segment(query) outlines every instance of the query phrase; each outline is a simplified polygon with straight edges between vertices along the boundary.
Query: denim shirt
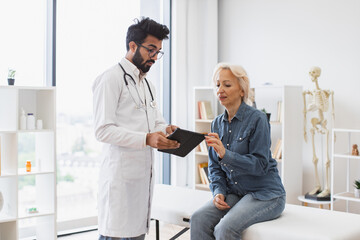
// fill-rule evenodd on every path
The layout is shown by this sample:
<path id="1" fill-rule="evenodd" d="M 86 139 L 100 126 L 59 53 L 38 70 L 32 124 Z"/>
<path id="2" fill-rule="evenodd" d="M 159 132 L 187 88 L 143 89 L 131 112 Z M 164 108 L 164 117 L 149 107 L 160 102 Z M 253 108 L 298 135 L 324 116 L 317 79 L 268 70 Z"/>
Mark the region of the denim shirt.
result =
<path id="1" fill-rule="evenodd" d="M 229 124 L 227 111 L 216 117 L 212 123 L 211 132 L 217 132 L 226 150 L 224 157 L 221 160 L 211 146 L 209 150 L 209 167 L 208 167 L 210 183 L 210 188 L 214 196 L 219 193 L 225 196 L 230 193 L 236 194 L 240 196 L 251 194 L 255 199 L 262 200 L 269 200 L 286 194 L 280 178 L 277 167 L 277 163 L 272 157 L 270 149 L 271 144 L 270 133 L 270 125 L 265 114 L 258 110 L 242 102 L 236 114 Z"/>

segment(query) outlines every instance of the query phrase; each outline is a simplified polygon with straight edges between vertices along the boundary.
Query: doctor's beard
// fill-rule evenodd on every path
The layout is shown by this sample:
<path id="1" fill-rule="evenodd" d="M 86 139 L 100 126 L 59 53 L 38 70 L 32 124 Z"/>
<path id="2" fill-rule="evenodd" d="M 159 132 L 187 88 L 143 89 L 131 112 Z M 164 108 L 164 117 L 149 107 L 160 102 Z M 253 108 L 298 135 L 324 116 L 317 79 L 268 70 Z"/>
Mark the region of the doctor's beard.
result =
<path id="1" fill-rule="evenodd" d="M 151 66 L 147 66 L 146 64 L 150 62 L 155 63 L 155 61 L 151 59 L 147 61 L 142 64 L 142 63 L 144 60 L 141 55 L 138 48 L 135 53 L 132 60 L 135 66 L 139 69 L 144 73 L 146 73 L 150 70 Z"/>

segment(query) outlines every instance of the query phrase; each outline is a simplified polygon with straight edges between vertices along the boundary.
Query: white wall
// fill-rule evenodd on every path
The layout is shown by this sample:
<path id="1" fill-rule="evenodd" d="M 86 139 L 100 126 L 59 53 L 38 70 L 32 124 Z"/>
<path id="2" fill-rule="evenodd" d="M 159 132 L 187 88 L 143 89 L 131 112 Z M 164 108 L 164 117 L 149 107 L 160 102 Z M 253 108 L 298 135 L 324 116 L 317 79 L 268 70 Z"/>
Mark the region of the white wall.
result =
<path id="1" fill-rule="evenodd" d="M 260 85 L 265 82 L 270 82 L 276 85 L 302 85 L 305 89 L 313 90 L 314 86 L 309 77 L 308 72 L 312 66 L 321 66 L 322 72 L 319 82 L 320 88 L 333 90 L 335 94 L 335 127 L 360 129 L 360 94 L 358 94 L 360 87 L 360 1 L 354 0 L 337 1 L 333 0 L 291 0 L 214 0 L 210 1 L 200 0 L 187 1 L 173 0 L 173 26 L 175 47 L 173 63 L 173 99 L 174 119 L 181 126 L 185 127 L 190 126 L 188 120 L 192 118 L 191 113 L 186 113 L 186 107 L 191 111 L 187 98 L 192 91 L 192 86 L 208 86 L 210 82 L 211 70 L 215 65 L 214 61 L 207 61 L 210 52 L 217 48 L 219 55 L 210 55 L 220 61 L 226 61 L 240 64 L 247 70 L 252 86 Z M 310 190 L 314 185 L 314 179 L 311 143 L 303 143 L 303 189 L 304 193 Z M 175 171 L 178 176 L 175 181 L 175 185 L 184 185 L 184 168 L 179 167 Z M 351 169 L 353 178 L 360 178 L 360 167 L 358 163 Z M 345 178 L 346 169 L 340 164 L 337 168 L 344 173 L 341 177 Z M 335 205 L 340 209 L 344 209 L 343 201 Z M 337 183 L 334 188 L 343 188 L 343 184 Z M 204 37 L 204 29 L 212 33 Z M 319 136 L 315 144 L 321 145 L 321 140 Z M 345 145 L 340 137 L 338 145 Z M 311 113 L 308 117 L 308 127 L 310 117 Z M 320 167 L 320 174 L 324 170 Z M 294 109 L 295 112 L 303 109 Z M 212 10 L 208 11 L 210 5 Z M 304 136 L 293 136 L 301 138 Z"/>
<path id="2" fill-rule="evenodd" d="M 319 80 L 320 88 L 333 90 L 335 94 L 335 128 L 360 128 L 360 92 L 360 1 L 352 0 L 335 1 L 321 0 L 314 1 L 308 0 L 297 1 L 277 0 L 270 1 L 264 0 L 219 0 L 219 61 L 226 61 L 233 62 L 243 65 L 248 72 L 252 85 L 259 85 L 265 82 L 270 82 L 274 84 L 303 85 L 305 89 L 314 90 L 314 85 L 309 78 L 308 71 L 313 66 L 319 66 L 323 70 Z M 314 175 L 311 144 L 303 142 L 303 189 L 304 193 L 310 190 L 314 185 Z M 359 167 L 352 168 L 354 177 L 360 177 Z M 317 146 L 321 144 L 320 138 L 316 140 Z M 341 172 L 346 172 L 340 165 Z M 294 109 L 294 111 L 302 111 L 302 109 Z M 320 174 L 324 170 L 320 167 Z M 308 114 L 308 126 L 310 125 Z M 338 208 L 342 208 L 340 202 Z"/>

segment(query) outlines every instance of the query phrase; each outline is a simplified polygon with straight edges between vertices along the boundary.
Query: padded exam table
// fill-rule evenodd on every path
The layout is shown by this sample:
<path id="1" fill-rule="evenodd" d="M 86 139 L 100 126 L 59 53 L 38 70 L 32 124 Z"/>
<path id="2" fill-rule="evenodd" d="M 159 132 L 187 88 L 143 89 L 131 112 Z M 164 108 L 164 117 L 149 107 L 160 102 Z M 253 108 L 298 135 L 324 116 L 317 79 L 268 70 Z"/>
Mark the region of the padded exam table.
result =
<path id="1" fill-rule="evenodd" d="M 274 220 L 258 223 L 251 226 L 244 231 L 242 237 L 243 240 L 360 240 L 360 214 L 348 213 L 289 204 L 286 204 L 285 210 L 279 218 Z M 151 217 L 156 220 L 156 239 L 160 240 L 159 231 L 159 221 L 160 221 L 185 227 L 184 229 L 170 239 L 175 239 L 188 230 L 190 226 L 189 222 L 191 215 L 208 201 L 212 199 L 211 192 L 167 185 L 157 184 L 155 186 L 152 207 Z"/>

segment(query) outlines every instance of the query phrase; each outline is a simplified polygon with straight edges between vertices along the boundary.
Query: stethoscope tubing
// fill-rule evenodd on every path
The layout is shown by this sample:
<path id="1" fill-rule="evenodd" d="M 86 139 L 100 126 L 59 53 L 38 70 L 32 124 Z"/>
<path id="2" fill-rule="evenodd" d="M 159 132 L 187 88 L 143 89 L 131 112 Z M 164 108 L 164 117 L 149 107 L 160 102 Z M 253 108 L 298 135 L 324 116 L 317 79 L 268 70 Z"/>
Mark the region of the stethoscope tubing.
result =
<path id="1" fill-rule="evenodd" d="M 145 105 L 140 96 L 139 92 L 136 87 L 136 83 L 133 77 L 129 74 L 128 74 L 120 63 L 118 63 L 121 68 L 122 69 L 124 74 L 123 77 L 125 84 L 129 91 L 132 98 L 136 105 L 136 102 L 130 91 L 129 87 L 128 86 L 129 83 L 128 82 L 126 79 L 126 76 L 130 77 L 130 78 L 133 82 L 135 88 L 139 99 L 142 105 Z M 150 106 L 154 108 L 155 107 L 155 103 L 153 95 L 149 84 L 146 78 L 144 79 L 147 85 L 151 98 Z M 139 106 L 138 108 L 140 108 Z M 146 98 L 145 99 L 146 101 Z"/>

